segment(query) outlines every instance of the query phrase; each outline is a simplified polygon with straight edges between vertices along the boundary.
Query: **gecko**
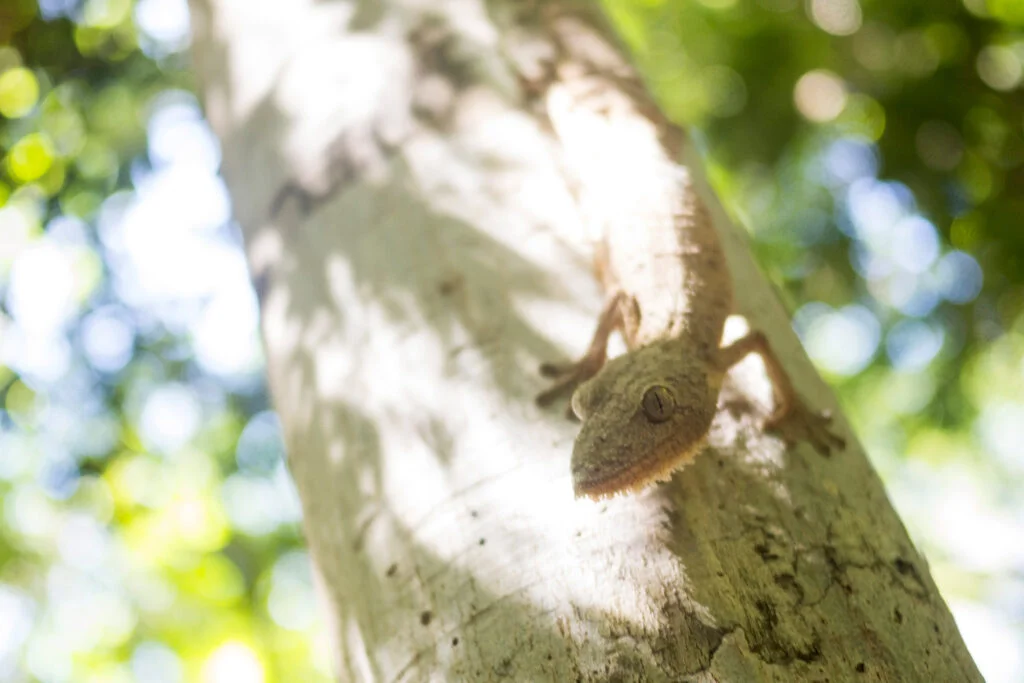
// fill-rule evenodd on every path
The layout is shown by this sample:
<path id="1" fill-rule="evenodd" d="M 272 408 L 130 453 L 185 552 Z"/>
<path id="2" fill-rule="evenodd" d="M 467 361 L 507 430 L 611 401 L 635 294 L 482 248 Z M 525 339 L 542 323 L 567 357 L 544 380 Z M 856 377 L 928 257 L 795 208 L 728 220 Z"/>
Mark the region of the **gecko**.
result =
<path id="1" fill-rule="evenodd" d="M 761 355 L 773 387 L 774 410 L 763 423 L 764 430 L 776 432 L 789 444 L 804 439 L 822 454 L 845 447 L 845 441 L 830 430 L 831 414 L 812 412 L 802 401 L 764 334 L 756 330 L 729 344 L 721 345 L 726 319 L 732 311 L 732 281 L 715 226 L 685 167 L 675 166 L 682 187 L 671 217 L 629 225 L 611 221 L 595 248 L 594 266 L 606 296 L 589 348 L 578 361 L 566 364 L 543 363 L 541 373 L 555 382 L 536 398 L 542 407 L 572 390 L 571 411 L 582 423 L 573 448 L 571 470 L 575 496 L 597 499 L 639 491 L 654 482 L 667 480 L 673 472 L 692 461 L 702 449 L 718 407 L 718 398 L 727 370 L 751 353 Z M 607 342 L 616 329 L 622 333 L 628 352 L 607 361 Z"/>

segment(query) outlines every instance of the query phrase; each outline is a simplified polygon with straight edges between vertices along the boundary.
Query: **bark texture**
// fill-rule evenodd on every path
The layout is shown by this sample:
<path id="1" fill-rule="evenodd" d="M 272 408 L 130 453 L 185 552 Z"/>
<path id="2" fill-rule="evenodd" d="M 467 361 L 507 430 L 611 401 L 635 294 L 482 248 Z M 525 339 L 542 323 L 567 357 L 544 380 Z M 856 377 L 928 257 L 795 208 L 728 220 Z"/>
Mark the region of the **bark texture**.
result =
<path id="1" fill-rule="evenodd" d="M 590 4 L 465 0 L 450 3 L 193 0 L 194 59 L 208 115 L 223 144 L 225 170 L 261 300 L 269 379 L 305 512 L 307 534 L 335 643 L 341 681 L 981 681 L 945 606 L 860 446 L 837 414 L 849 448 L 826 459 L 804 446 L 789 449 L 757 428 L 772 400 L 762 364 L 751 358 L 731 372 L 706 451 L 668 484 L 602 503 L 573 500 L 568 461 L 577 425 L 534 405 L 540 362 L 577 356 L 585 347 L 602 300 L 590 266 L 589 234 L 610 216 L 629 218 L 629 174 L 646 160 L 629 139 L 682 150 L 716 218 L 734 275 L 739 314 L 768 334 L 802 395 L 815 407 L 838 408 L 798 345 L 784 310 L 706 184 L 696 155 L 679 131 L 663 120 Z M 583 81 L 595 88 L 582 110 L 569 84 Z"/>

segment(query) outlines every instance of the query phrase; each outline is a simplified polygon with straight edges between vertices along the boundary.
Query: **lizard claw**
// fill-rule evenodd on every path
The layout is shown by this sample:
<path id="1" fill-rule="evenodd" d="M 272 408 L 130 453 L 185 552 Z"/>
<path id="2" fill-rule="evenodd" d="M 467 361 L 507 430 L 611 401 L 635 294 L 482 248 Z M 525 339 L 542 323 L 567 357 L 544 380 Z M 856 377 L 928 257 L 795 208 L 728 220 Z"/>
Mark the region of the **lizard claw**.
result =
<path id="1" fill-rule="evenodd" d="M 840 451 L 846 447 L 846 441 L 831 430 L 832 415 L 830 411 L 812 412 L 801 402 L 791 406 L 786 412 L 771 416 L 764 423 L 764 430 L 777 434 L 789 447 L 801 441 L 808 441 L 820 455 L 828 456 L 833 449 Z"/>
<path id="2" fill-rule="evenodd" d="M 539 373 L 544 377 L 553 379 L 557 379 L 573 371 L 575 364 L 569 363 L 560 364 L 556 363 L 545 362 L 540 365 L 539 369 Z"/>

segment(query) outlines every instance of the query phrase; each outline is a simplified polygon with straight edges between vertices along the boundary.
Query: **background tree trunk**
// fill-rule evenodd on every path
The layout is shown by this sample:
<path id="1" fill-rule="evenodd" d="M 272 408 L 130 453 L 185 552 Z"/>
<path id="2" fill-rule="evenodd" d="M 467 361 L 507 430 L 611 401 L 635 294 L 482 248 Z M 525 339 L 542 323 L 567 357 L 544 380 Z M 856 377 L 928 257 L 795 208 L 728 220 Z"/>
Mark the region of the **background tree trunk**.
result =
<path id="1" fill-rule="evenodd" d="M 838 408 L 799 347 L 782 306 L 704 182 L 695 152 L 649 101 L 589 3 L 457 2 L 255 2 L 251 0 L 193 0 L 194 57 L 208 115 L 224 146 L 224 166 L 261 300 L 270 387 L 281 417 L 343 680 L 886 681 L 981 681 L 921 556 L 915 551 L 862 450 L 840 416 L 837 427 L 851 445 L 828 459 L 805 446 L 789 449 L 757 428 L 772 400 L 761 362 L 750 358 L 731 372 L 707 451 L 670 482 L 639 495 L 600 503 L 573 500 L 568 463 L 577 425 L 532 403 L 544 383 L 535 370 L 541 361 L 576 356 L 585 348 L 602 298 L 590 268 L 588 232 L 597 221 L 574 149 L 601 149 L 609 134 L 682 148 L 713 209 L 735 277 L 738 312 L 769 335 L 799 390 L 816 407 Z M 596 71 L 610 104 L 552 126 L 568 76 Z M 625 182 L 644 157 L 588 159 Z"/>

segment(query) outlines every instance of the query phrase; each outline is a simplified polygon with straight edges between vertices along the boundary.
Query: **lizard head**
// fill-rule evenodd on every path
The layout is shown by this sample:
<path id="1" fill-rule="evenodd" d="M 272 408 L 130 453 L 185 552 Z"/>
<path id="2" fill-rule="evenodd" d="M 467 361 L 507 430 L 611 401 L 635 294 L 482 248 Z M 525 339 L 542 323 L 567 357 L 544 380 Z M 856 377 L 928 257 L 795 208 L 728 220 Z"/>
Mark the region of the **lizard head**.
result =
<path id="1" fill-rule="evenodd" d="M 678 342 L 668 341 L 646 346 L 609 361 L 597 375 L 580 386 L 573 395 L 572 408 L 583 423 L 574 446 L 571 464 L 575 494 L 596 499 L 639 490 L 653 481 L 667 480 L 674 470 L 692 460 L 702 447 L 716 409 L 720 378 L 702 359 L 687 354 Z"/>

